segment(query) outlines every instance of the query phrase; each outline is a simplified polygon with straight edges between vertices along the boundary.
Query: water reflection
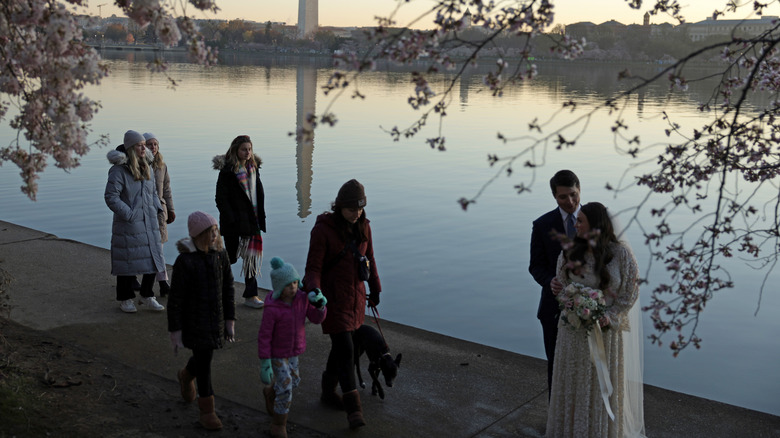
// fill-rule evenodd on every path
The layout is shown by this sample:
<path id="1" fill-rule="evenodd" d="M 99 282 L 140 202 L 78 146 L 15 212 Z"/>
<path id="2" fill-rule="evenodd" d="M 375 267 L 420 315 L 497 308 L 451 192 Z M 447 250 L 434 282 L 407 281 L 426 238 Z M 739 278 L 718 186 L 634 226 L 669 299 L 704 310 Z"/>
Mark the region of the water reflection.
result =
<path id="1" fill-rule="evenodd" d="M 314 135 L 313 130 L 311 136 L 297 136 L 296 159 L 297 174 L 296 189 L 298 204 L 298 216 L 305 219 L 311 212 L 311 192 L 313 172 L 313 159 Z M 315 114 L 316 93 L 317 85 L 317 69 L 311 65 L 298 65 L 297 69 L 296 90 L 296 132 L 303 130 L 311 131 L 312 126 L 307 117 L 311 114 Z"/>

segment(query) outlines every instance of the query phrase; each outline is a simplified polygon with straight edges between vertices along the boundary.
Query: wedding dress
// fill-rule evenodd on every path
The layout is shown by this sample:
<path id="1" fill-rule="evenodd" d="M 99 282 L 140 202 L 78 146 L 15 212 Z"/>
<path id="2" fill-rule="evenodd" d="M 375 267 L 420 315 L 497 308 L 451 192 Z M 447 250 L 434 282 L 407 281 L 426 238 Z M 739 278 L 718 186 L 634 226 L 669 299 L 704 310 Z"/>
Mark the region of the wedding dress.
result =
<path id="1" fill-rule="evenodd" d="M 576 437 L 612 438 L 635 437 L 644 437 L 642 377 L 642 349 L 641 318 L 638 301 L 638 267 L 630 248 L 624 244 L 612 243 L 611 247 L 613 259 L 606 265 L 610 276 L 609 287 L 616 295 L 607 312 L 611 322 L 609 328 L 602 333 L 609 378 L 613 392 L 608 397 L 609 405 L 614 415 L 614 421 L 610 416 L 604 398 L 597 371 L 591 356 L 588 339 L 589 333 L 582 328 L 574 330 L 563 322 L 564 313 L 559 322 L 546 434 L 547 438 Z M 575 282 L 595 289 L 599 289 L 599 275 L 592 270 L 594 260 L 592 254 L 587 254 L 581 275 L 566 274 L 562 271 L 563 255 L 559 257 L 557 269 L 559 281 L 565 285 Z"/>

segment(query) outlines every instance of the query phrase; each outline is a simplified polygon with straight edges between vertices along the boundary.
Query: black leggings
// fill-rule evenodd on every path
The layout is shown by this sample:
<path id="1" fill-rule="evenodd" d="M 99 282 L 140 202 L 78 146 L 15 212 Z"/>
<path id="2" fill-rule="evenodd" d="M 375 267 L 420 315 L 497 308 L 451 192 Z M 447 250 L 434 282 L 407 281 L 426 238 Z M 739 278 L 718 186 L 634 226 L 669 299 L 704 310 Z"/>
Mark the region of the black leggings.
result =
<path id="1" fill-rule="evenodd" d="M 198 392 L 199 397 L 208 397 L 214 394 L 212 386 L 211 375 L 211 364 L 213 356 L 213 349 L 192 349 L 193 354 L 186 366 L 188 372 L 196 377 Z"/>
<path id="2" fill-rule="evenodd" d="M 346 393 L 356 389 L 356 379 L 354 361 L 354 354 L 353 331 L 330 334 L 332 344 L 326 368 L 326 373 L 332 375 L 338 376 L 339 381 L 342 393 Z"/>

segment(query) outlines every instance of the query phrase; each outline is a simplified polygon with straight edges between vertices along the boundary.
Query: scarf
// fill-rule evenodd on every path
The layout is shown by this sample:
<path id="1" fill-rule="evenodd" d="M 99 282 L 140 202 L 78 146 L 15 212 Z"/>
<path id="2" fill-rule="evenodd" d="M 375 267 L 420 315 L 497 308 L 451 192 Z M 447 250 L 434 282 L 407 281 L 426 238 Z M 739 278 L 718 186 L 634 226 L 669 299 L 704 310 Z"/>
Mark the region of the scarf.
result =
<path id="1" fill-rule="evenodd" d="M 247 278 L 255 278 L 260 275 L 260 268 L 262 261 L 263 243 L 261 233 L 256 235 L 248 236 L 241 236 L 239 242 L 238 255 L 243 259 L 243 263 L 241 273 Z M 236 176 L 240 185 L 250 200 L 252 204 L 256 222 L 257 223 L 256 175 L 255 168 L 250 164 L 246 168 L 242 167 L 236 172 Z"/>

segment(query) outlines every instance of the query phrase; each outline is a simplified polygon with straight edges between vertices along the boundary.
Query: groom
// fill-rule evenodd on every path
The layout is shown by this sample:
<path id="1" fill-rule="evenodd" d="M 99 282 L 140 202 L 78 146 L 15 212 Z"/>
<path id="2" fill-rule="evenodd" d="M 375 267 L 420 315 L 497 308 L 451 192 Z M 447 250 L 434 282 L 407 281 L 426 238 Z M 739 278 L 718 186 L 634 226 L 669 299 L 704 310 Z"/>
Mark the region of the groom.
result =
<path id="1" fill-rule="evenodd" d="M 537 315 L 542 325 L 545 350 L 548 362 L 548 398 L 552 380 L 558 320 L 560 315 L 560 311 L 555 297 L 552 293 L 551 284 L 557 282 L 556 275 L 557 260 L 562 248 L 559 242 L 551 237 L 551 232 L 566 233 L 568 237 L 573 238 L 576 233 L 574 226 L 580 207 L 580 182 L 576 175 L 570 170 L 560 170 L 550 179 L 550 187 L 558 207 L 536 219 L 533 223 L 531 242 L 531 253 L 529 271 L 542 289 Z"/>

